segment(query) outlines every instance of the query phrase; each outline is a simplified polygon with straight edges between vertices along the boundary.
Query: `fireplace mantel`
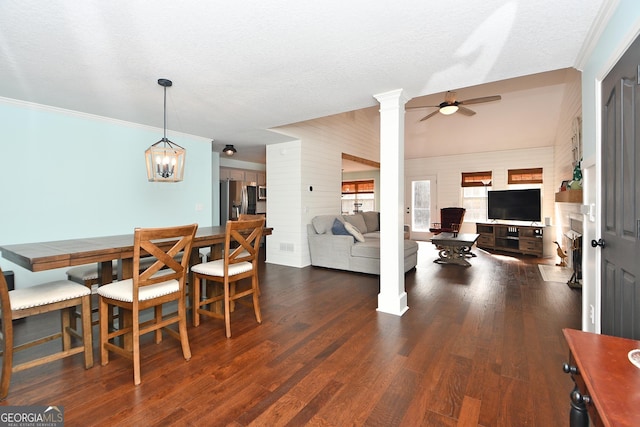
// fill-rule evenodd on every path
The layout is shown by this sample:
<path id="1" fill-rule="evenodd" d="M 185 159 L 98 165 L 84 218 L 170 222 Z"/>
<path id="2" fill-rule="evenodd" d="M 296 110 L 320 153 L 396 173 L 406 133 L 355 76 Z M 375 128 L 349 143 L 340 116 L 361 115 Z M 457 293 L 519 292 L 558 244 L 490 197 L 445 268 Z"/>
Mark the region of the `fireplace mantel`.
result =
<path id="1" fill-rule="evenodd" d="M 555 193 L 555 202 L 576 203 L 581 204 L 583 200 L 583 193 L 582 189 L 578 190 L 570 190 L 562 191 Z"/>

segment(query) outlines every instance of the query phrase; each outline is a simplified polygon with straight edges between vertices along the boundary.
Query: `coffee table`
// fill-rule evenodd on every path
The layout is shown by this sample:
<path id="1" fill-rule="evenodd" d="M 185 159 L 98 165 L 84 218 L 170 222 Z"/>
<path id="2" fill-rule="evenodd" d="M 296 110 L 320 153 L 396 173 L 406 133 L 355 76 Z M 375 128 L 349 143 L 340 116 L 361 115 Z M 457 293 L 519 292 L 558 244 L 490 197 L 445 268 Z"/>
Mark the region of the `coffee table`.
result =
<path id="1" fill-rule="evenodd" d="M 442 264 L 450 264 L 461 265 L 467 267 L 471 266 L 467 259 L 476 255 L 470 252 L 471 248 L 478 238 L 480 234 L 464 233 L 449 233 L 445 232 L 432 237 L 431 241 L 439 250 L 439 258 L 433 261 Z"/>

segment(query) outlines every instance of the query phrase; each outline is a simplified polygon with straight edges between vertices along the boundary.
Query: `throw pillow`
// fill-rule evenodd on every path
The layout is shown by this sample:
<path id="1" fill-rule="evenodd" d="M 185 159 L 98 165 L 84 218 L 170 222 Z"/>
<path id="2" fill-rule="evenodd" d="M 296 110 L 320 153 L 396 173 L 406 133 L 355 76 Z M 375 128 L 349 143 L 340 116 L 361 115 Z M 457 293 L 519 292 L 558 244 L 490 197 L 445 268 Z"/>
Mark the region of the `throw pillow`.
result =
<path id="1" fill-rule="evenodd" d="M 337 217 L 334 221 L 333 225 L 331 230 L 334 235 L 350 235 L 350 233 L 346 230 L 345 225 L 345 224 L 340 221 Z"/>
<path id="2" fill-rule="evenodd" d="M 368 231 L 365 221 L 362 215 L 358 213 L 359 214 L 348 215 L 344 216 L 345 220 L 353 225 L 362 233 L 367 233 Z"/>
<path id="3" fill-rule="evenodd" d="M 347 222 L 347 223 L 343 224 L 347 232 L 353 236 L 356 241 L 361 242 L 365 242 L 365 238 L 355 226 Z"/>

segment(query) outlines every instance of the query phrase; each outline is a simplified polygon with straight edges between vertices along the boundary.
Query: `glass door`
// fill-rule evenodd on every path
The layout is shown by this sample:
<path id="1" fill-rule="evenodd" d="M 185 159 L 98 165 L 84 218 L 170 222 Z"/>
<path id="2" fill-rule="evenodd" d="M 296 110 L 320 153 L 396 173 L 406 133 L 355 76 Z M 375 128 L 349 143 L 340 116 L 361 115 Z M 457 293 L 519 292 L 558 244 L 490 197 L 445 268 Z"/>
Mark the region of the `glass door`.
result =
<path id="1" fill-rule="evenodd" d="M 436 192 L 436 176 L 422 176 L 420 177 L 410 177 L 405 187 L 408 194 L 405 195 L 405 199 L 408 203 L 405 212 L 405 223 L 410 226 L 410 238 L 414 240 L 428 240 L 431 236 L 429 230 L 435 218 Z"/>

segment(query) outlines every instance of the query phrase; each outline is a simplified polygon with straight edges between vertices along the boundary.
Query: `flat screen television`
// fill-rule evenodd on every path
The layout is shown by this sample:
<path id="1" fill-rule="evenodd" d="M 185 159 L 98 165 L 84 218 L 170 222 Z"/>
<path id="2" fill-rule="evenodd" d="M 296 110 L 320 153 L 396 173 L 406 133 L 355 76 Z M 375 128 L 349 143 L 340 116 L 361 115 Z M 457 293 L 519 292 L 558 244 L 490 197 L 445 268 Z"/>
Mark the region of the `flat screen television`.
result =
<path id="1" fill-rule="evenodd" d="M 537 222 L 541 222 L 541 196 L 540 189 L 521 189 L 517 190 L 488 191 L 487 204 L 488 219 L 497 220 L 511 220 Z"/>

